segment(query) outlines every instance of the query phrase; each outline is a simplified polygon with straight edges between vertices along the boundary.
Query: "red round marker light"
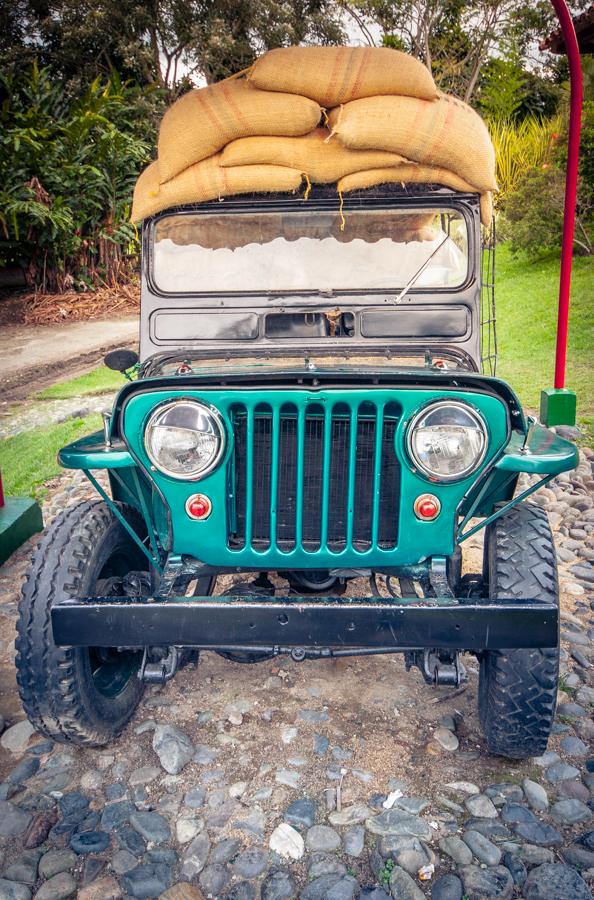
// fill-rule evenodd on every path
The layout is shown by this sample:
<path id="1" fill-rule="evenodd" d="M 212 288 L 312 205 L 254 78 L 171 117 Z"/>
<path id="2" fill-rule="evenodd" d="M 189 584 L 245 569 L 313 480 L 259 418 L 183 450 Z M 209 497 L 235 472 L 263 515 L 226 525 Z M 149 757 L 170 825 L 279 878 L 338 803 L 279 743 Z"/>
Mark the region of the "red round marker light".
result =
<path id="1" fill-rule="evenodd" d="M 441 504 L 437 497 L 431 494 L 422 494 L 414 501 L 414 511 L 417 518 L 426 521 L 434 520 L 439 515 L 441 508 Z"/>
<path id="2" fill-rule="evenodd" d="M 195 520 L 202 520 L 206 519 L 210 516 L 212 509 L 212 504 L 209 498 L 203 494 L 194 494 L 188 498 L 185 505 L 186 511 L 189 517 Z"/>

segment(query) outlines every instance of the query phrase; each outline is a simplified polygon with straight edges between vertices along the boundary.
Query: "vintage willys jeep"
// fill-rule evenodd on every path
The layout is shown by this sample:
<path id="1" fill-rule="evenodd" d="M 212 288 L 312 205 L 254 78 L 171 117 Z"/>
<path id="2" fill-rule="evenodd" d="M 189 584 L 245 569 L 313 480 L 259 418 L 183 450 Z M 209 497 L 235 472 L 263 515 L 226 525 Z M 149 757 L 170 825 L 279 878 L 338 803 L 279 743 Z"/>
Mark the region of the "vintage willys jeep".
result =
<path id="1" fill-rule="evenodd" d="M 37 729 L 55 739 L 103 745 L 121 730 L 139 702 L 144 683 L 166 680 L 197 650 L 210 649 L 243 663 L 289 652 L 295 660 L 336 655 L 404 652 L 407 665 L 418 665 L 429 683 L 457 684 L 463 675 L 460 652 L 471 651 L 480 660 L 479 703 L 481 721 L 490 751 L 514 757 L 537 755 L 546 745 L 554 714 L 558 672 L 558 589 L 554 546 L 544 510 L 524 501 L 535 485 L 515 494 L 520 473 L 537 474 L 539 485 L 576 464 L 576 447 L 525 416 L 508 384 L 481 372 L 491 329 L 490 248 L 482 259 L 478 196 L 439 188 L 386 185 L 352 194 L 341 209 L 335 193 L 318 186 L 306 202 L 294 196 L 253 196 L 164 211 L 144 222 L 140 354 L 135 377 L 120 390 L 103 432 L 80 440 L 60 451 L 62 466 L 85 471 L 102 497 L 64 511 L 46 532 L 23 590 L 17 647 L 18 682 L 24 707 Z M 461 573 L 464 541 L 482 527 L 486 530 L 483 571 Z M 221 573 L 258 573 L 221 596 L 211 594 Z M 344 587 L 352 579 L 368 578 L 367 596 L 345 596 Z M 109 361 L 124 370 L 135 358 L 124 351 Z M 94 475 L 106 471 L 111 495 Z"/>

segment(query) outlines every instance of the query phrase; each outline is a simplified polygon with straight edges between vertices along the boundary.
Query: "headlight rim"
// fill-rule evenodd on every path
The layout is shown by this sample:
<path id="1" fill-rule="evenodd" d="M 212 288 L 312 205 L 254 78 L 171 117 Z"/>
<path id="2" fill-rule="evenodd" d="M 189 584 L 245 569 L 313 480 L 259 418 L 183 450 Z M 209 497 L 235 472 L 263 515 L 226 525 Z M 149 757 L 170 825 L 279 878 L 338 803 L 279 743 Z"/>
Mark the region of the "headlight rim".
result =
<path id="1" fill-rule="evenodd" d="M 182 481 L 200 481 L 208 475 L 219 465 L 227 447 L 227 434 L 223 417 L 218 409 L 211 404 L 193 397 L 180 397 L 161 401 L 150 413 L 143 430 L 143 446 L 153 468 L 169 478 Z M 201 407 L 214 422 L 220 438 L 220 444 L 216 454 L 208 465 L 197 474 L 193 473 L 185 474 L 172 471 L 164 467 L 154 456 L 151 451 L 147 435 L 157 416 L 163 413 L 164 409 L 168 409 L 188 403 Z"/>
<path id="2" fill-rule="evenodd" d="M 467 401 L 458 399 L 450 400 L 444 398 L 440 400 L 432 400 L 423 405 L 413 416 L 408 424 L 406 431 L 406 448 L 409 460 L 414 469 L 426 480 L 432 483 L 454 483 L 462 481 L 474 474 L 483 463 L 488 452 L 489 444 L 489 429 L 486 421 L 481 411 Z M 453 475 L 437 475 L 429 471 L 417 458 L 412 446 L 412 437 L 420 419 L 432 410 L 443 406 L 459 408 L 470 415 L 481 429 L 484 437 L 484 444 L 481 452 L 471 467 L 461 473 Z"/>

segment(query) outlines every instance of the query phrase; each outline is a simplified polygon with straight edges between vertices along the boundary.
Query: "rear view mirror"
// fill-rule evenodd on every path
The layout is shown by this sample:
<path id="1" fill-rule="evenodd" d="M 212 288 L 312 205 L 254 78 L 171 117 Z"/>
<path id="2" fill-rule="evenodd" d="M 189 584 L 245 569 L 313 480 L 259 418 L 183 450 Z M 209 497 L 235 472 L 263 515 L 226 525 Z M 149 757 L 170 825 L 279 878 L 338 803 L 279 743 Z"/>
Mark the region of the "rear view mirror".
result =
<path id="1" fill-rule="evenodd" d="M 135 351 L 123 348 L 108 352 L 104 358 L 104 364 L 109 368 L 115 371 L 119 371 L 123 374 L 138 363 L 139 359 L 139 355 Z"/>

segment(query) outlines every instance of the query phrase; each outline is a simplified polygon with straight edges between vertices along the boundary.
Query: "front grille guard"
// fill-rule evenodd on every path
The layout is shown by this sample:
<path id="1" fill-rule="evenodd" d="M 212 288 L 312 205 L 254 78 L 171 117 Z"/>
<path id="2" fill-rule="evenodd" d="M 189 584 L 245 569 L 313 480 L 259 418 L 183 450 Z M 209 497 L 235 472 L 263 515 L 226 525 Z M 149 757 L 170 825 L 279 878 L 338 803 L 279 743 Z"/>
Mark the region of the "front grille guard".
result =
<path id="1" fill-rule="evenodd" d="M 305 405 L 284 404 L 280 407 L 236 405 L 231 411 L 235 441 L 231 465 L 230 516 L 231 527 L 227 544 L 232 548 L 279 549 L 286 552 L 300 546 L 310 552 L 329 549 L 333 552 L 355 549 L 362 552 L 378 547 L 389 550 L 397 546 L 400 496 L 400 464 L 395 453 L 394 440 L 400 411 L 395 403 L 368 400 L 350 407 L 343 402 L 321 404 L 314 400 Z"/>

